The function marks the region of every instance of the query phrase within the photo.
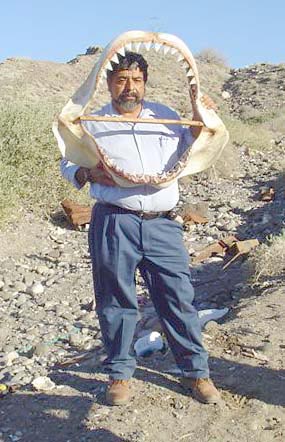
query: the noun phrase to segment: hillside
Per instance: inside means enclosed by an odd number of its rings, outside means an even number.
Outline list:
[[[202,90],[214,98],[230,132],[231,141],[214,169],[180,182],[179,212],[188,207],[203,207],[207,223],[184,224],[184,241],[190,257],[192,280],[195,291],[195,305],[198,310],[227,308],[229,313],[217,322],[211,320],[203,329],[203,338],[210,355],[211,376],[221,391],[223,399],[221,406],[204,406],[193,399],[179,384],[180,373],[169,349],[139,360],[132,386],[134,397],[129,406],[111,408],[105,403],[104,392],[108,378],[102,372],[102,361],[105,356],[98,319],[92,309],[92,282],[86,230],[74,231],[60,208],[60,202],[66,197],[91,205],[87,191],[77,192],[64,182],[58,170],[60,154],[51,131],[51,125],[55,115],[88,74],[102,50],[95,46],[65,64],[24,59],[8,59],[0,65],[0,327],[0,441],[47,442],[283,442],[285,435],[285,371],[284,306],[285,244],[284,227],[285,203],[284,155],[285,139],[284,85],[285,65],[262,64],[233,70],[212,53],[197,55]],[[154,57],[149,53],[150,75],[147,87],[147,98],[167,103],[185,116],[190,112],[184,74],[172,58]],[[247,257],[243,254],[225,269],[226,257],[221,252],[199,261],[199,253],[209,246],[216,246],[233,235],[240,240],[258,239],[261,244]],[[137,288],[141,314],[136,336],[161,328],[142,277],[137,273]],[[39,390],[32,385],[38,377],[49,377]],[[109,98],[105,89],[98,106]],[[261,199],[268,190],[272,198]]]

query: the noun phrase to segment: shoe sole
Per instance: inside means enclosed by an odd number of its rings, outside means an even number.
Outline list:
[[[186,392],[191,394],[192,397],[201,403],[206,404],[218,404],[222,403],[222,399],[221,397],[215,398],[209,398],[208,400],[202,397],[194,390],[190,387],[184,384],[182,380],[181,383],[181,385]]]
[[[130,401],[130,397],[123,399],[115,399],[108,396],[108,394],[107,393],[105,399],[107,404],[113,406],[119,406],[128,404]]]
[[[212,398],[206,399],[202,397],[194,391],[193,390],[189,388],[188,390],[191,394],[193,398],[194,398],[201,403],[206,404],[221,404],[222,400],[220,397],[215,399],[216,398]]]

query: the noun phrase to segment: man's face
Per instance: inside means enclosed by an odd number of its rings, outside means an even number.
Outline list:
[[[112,100],[116,107],[118,111],[122,113],[129,112],[136,110],[140,105],[144,96],[145,92],[145,83],[143,73],[140,69],[136,67],[135,69],[127,69],[118,71],[113,73],[112,77],[108,81],[108,87],[111,94]]]

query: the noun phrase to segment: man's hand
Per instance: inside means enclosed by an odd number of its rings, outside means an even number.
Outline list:
[[[203,95],[200,100],[203,106],[207,109],[213,109],[215,112],[218,109],[216,103],[207,95]]]
[[[216,104],[208,95],[204,94],[200,97],[200,100],[203,106],[207,109],[212,109],[215,111],[217,111],[217,106]],[[197,97],[197,87],[196,85],[192,85],[190,91],[190,98],[193,110],[194,115],[194,117],[196,112],[197,114],[197,107],[196,103]]]
[[[116,184],[114,180],[112,178],[106,171],[103,166],[101,162],[95,167],[90,169],[89,168],[81,167],[78,169],[75,175],[75,178],[80,186],[82,187],[88,182],[93,183],[97,183],[108,186],[115,186]]]
[[[196,121],[202,121],[201,115],[198,111],[196,102],[197,98],[197,87],[198,86],[194,85],[191,87],[190,96],[193,113],[193,120]],[[203,106],[207,109],[217,111],[217,106],[213,100],[207,95],[203,94],[200,98],[200,100]],[[191,132],[194,137],[194,138],[198,138],[201,132],[202,128],[196,127],[191,127]]]
[[[100,162],[97,166],[91,169],[89,169],[89,182],[95,182],[103,185],[110,186],[116,186],[116,184],[112,177],[107,172],[104,168],[102,163]]]

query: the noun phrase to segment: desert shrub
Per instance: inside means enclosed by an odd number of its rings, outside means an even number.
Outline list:
[[[210,64],[219,65],[221,65],[227,67],[228,63],[225,56],[216,50],[212,48],[206,48],[195,54],[195,58],[198,61]]]
[[[233,118],[225,117],[224,120],[228,130],[230,134],[231,142],[239,146],[246,146],[254,151],[270,149],[271,145],[271,133],[261,124],[250,124],[246,122]]]
[[[259,109],[252,106],[246,105],[242,105],[241,107],[240,105],[239,113],[240,119],[249,124],[259,124],[264,123],[273,119],[275,115],[273,111],[269,111],[265,112],[263,109]]]
[[[255,280],[265,277],[279,277],[285,274],[285,229],[278,235],[271,235],[267,238],[267,242],[259,246],[251,257],[250,260],[251,267],[252,267]]]
[[[274,116],[266,122],[265,127],[269,130],[274,134],[280,134],[285,135],[285,107],[284,107],[274,112],[276,113],[274,115]]]
[[[64,197],[76,194],[68,183],[60,177],[59,166],[60,154],[51,130],[52,121],[57,110],[52,103],[38,104],[28,104],[17,102],[16,104],[11,102],[5,105],[0,104],[0,163],[1,167],[0,182],[0,222],[7,218],[14,217],[19,214],[22,208],[47,214],[58,206],[60,200]]]

